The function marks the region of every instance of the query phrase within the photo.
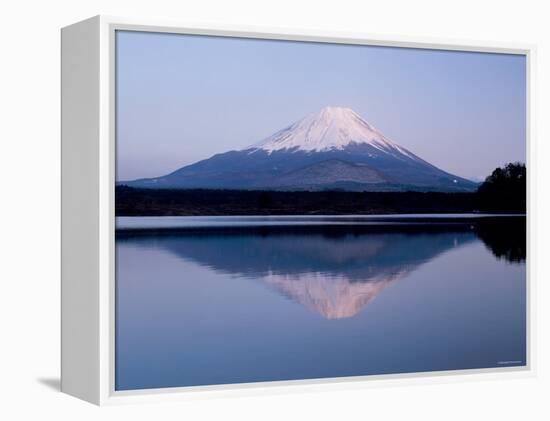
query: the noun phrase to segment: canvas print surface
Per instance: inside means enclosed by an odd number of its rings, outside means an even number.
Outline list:
[[[526,366],[526,57],[519,55],[124,31],[116,32],[116,281],[115,390],[127,390],[477,369]]]

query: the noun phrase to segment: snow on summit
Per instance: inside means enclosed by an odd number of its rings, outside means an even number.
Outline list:
[[[342,149],[353,143],[362,144],[368,144],[383,152],[392,153],[398,152],[412,158],[416,158],[413,154],[388,139],[350,108],[342,107],[326,106],[316,113],[311,114],[256,144],[246,149],[261,149],[270,152],[281,150],[326,151],[332,149]]]
[[[245,190],[249,189],[268,190],[301,191],[347,190],[352,191],[472,191],[477,188],[477,184],[444,171],[438,168],[388,139],[349,107],[325,107],[316,113],[309,115],[258,143],[247,148],[215,154],[211,157],[180,168],[173,172],[160,177],[124,182],[131,187],[160,188],[197,188]]]

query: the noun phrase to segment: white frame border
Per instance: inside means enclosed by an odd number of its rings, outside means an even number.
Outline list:
[[[474,41],[464,41],[371,35],[367,34],[229,25],[198,25],[162,20],[125,18],[98,16],[99,21],[100,67],[99,176],[99,334],[99,404],[132,403],[210,397],[246,396],[270,393],[286,394],[295,392],[336,390],[386,386],[444,383],[522,377],[531,377],[535,375],[534,333],[535,329],[533,262],[532,246],[534,242],[533,220],[535,216],[533,203],[535,155],[533,133],[534,123],[533,100],[535,45]],[[523,367],[510,367],[349,377],[236,384],[123,391],[114,391],[114,332],[115,245],[114,226],[115,143],[115,30],[173,33],[248,38],[383,46],[526,55],[527,94],[526,125],[528,182],[527,251],[527,365]]]

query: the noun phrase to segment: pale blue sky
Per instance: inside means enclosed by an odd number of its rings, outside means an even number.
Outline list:
[[[485,178],[495,167],[510,161],[525,161],[526,91],[525,56],[493,54],[245,39],[118,31],[117,36],[117,180],[164,175],[180,167],[228,150],[239,149],[254,143],[297,120],[328,105],[350,107],[390,139],[444,170],[471,179]]]

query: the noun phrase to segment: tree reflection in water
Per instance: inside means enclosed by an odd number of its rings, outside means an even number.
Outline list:
[[[475,231],[478,236],[492,253],[498,258],[513,263],[521,263],[526,261],[526,219],[522,217],[502,217],[486,221],[482,220],[475,225]]]

